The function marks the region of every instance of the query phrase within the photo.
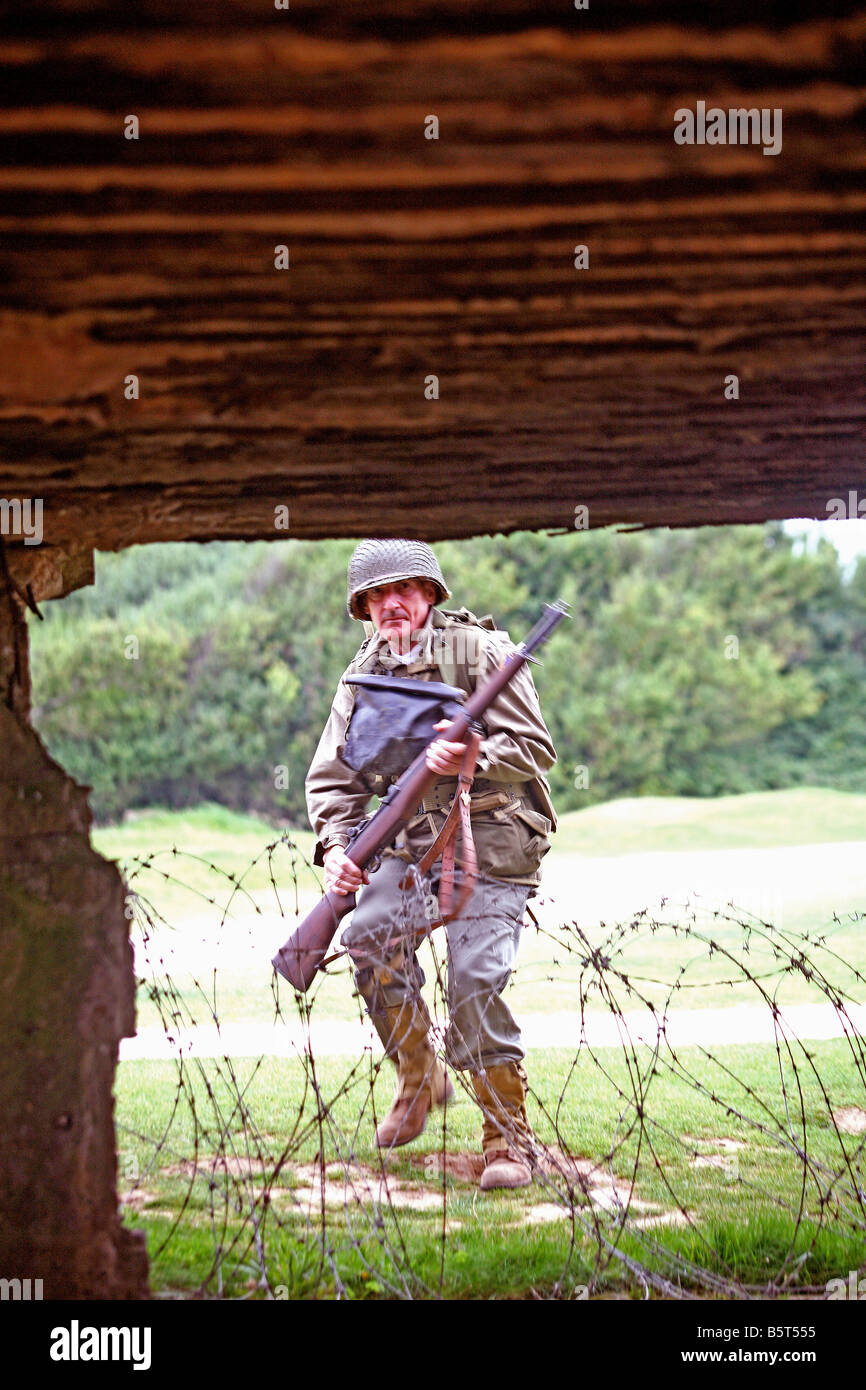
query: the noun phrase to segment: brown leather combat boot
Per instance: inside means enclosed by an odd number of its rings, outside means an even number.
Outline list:
[[[396,1061],[398,1076],[397,1092],[391,1110],[376,1130],[376,1143],[381,1148],[399,1147],[412,1141],[423,1132],[429,1112],[433,1105],[443,1105],[454,1093],[454,1089],[429,1040],[430,1018],[422,999],[385,1008],[382,1012],[382,1021],[387,1024],[386,1053]]]
[[[485,1167],[480,1180],[480,1188],[485,1191],[494,1188],[518,1188],[532,1185],[532,1172],[530,1166],[516,1150],[512,1149],[489,1150],[484,1153]]]
[[[481,1189],[525,1187],[532,1183],[531,1157],[534,1145],[525,1107],[526,1077],[522,1064],[511,1062],[487,1067],[484,1072],[472,1075],[473,1086],[483,1114],[482,1144],[485,1166],[480,1182]]]

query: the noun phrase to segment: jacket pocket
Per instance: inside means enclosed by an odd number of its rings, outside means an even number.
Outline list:
[[[472,818],[472,829],[481,871],[496,877],[534,877],[538,872],[541,860],[551,847],[547,835],[551,823],[538,812],[520,805],[518,807]]]

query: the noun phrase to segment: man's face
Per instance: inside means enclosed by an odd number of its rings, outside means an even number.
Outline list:
[[[365,603],[369,617],[377,631],[385,636],[394,652],[404,653],[412,646],[411,636],[423,626],[430,608],[436,597],[436,588],[430,581],[409,579],[373,587],[359,596],[359,606],[363,609]]]

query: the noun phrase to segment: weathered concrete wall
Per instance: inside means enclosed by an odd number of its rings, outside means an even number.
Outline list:
[[[147,1260],[142,1236],[122,1229],[117,1212],[115,1143],[112,1090],[119,1038],[134,1033],[134,978],[122,879],[115,867],[95,854],[89,843],[91,819],[86,792],[51,759],[26,721],[29,686],[23,606],[0,586],[0,1116],[0,1277],[43,1279],[45,1298],[118,1298],[147,1296]]]

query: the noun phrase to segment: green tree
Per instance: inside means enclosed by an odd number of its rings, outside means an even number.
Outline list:
[[[866,789],[861,693],[866,675],[866,561],[846,581],[829,541],[807,555],[776,523],[763,527],[517,535],[441,543],[436,550],[454,597],[446,605],[492,613],[517,641],[527,633],[545,600],[562,597],[573,605],[573,621],[560,627],[534,670],[545,714],[561,758],[551,780],[562,811],[615,795],[655,793],[703,795],[809,782]],[[304,824],[304,780],[339,677],[361,640],[362,630],[346,613],[346,568],[354,541],[276,542],[156,545],[98,557],[96,586],[45,607],[46,623],[32,625],[34,721],[51,751],[76,777],[93,788],[92,804],[100,820],[149,803],[183,807],[207,799]],[[575,768],[589,770],[589,787],[575,786]],[[138,637],[139,658],[130,658],[124,639]],[[274,773],[287,767],[289,787]]]

